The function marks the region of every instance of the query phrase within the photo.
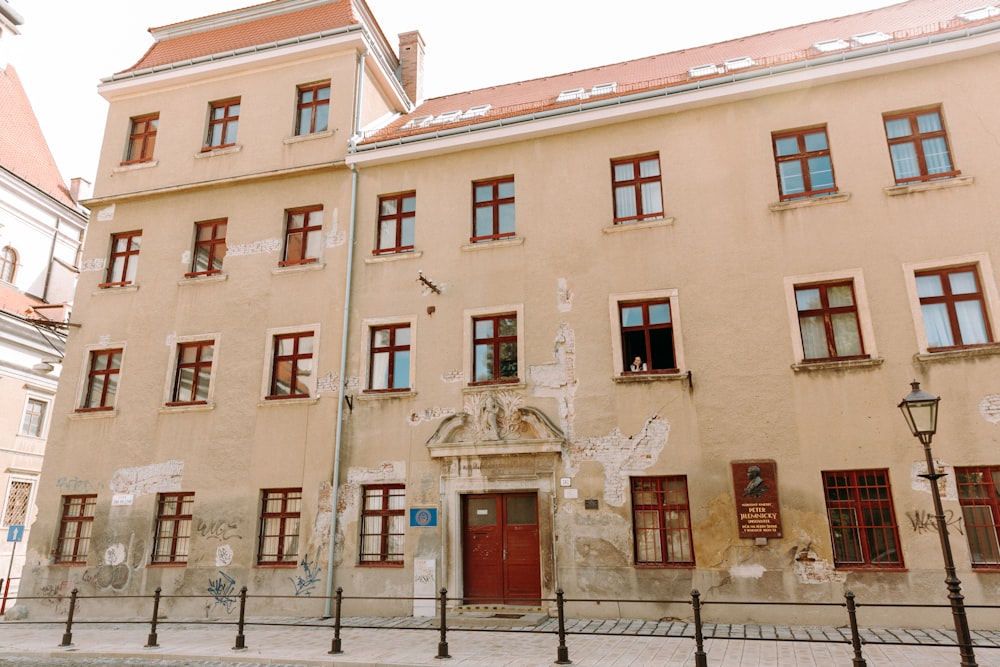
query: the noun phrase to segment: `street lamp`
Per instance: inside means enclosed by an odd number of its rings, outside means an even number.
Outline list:
[[[964,605],[964,598],[961,592],[961,583],[957,576],[951,549],[946,522],[937,480],[947,475],[935,471],[930,445],[937,426],[937,415],[940,398],[920,389],[919,382],[914,380],[911,384],[912,390],[898,405],[914,437],[918,438],[923,447],[926,459],[927,473],[918,475],[929,481],[934,505],[935,516],[946,572],[946,583],[961,655],[961,667],[977,667],[972,642]]]

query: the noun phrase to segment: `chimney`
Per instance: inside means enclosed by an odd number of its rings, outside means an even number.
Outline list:
[[[74,201],[77,202],[88,199],[92,196],[92,185],[87,179],[80,177],[71,178],[70,185],[70,193]]]
[[[405,93],[415,105],[423,101],[423,77],[425,44],[418,30],[399,34],[400,76]]]

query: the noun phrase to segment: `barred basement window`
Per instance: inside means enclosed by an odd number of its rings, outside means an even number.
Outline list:
[[[631,478],[635,559],[636,565],[650,565],[680,567],[691,567],[695,566],[686,476],[679,475],[659,477],[635,477]]]
[[[92,533],[97,494],[63,496],[62,511],[59,534],[55,552],[55,563],[60,564],[85,564],[87,558]]]
[[[287,489],[263,489],[257,561],[258,565],[297,564],[302,492],[301,488]]]
[[[836,567],[898,569],[904,567],[899,548],[898,526],[895,518],[887,469],[882,469],[868,470],[829,471],[822,473]]]
[[[364,486],[362,491],[363,501],[359,560],[361,565],[403,565],[405,531],[405,486],[400,484]]]
[[[180,493],[160,493],[158,497],[157,521],[153,552],[151,560],[152,564],[167,563],[186,563],[188,559],[192,524],[193,492],[184,492]]]

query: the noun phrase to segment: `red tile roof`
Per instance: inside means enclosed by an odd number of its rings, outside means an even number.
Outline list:
[[[21,317],[34,317],[36,315],[33,309],[35,306],[44,305],[44,302],[29,296],[11,287],[4,285],[0,285],[0,310],[17,315]],[[48,318],[51,312],[44,317]]]
[[[884,33],[894,42],[951,31],[984,23],[1000,22],[1000,16],[972,22],[956,18],[957,13],[982,7],[984,0],[910,0],[901,3],[852,15],[795,26],[727,41],[574,72],[460,93],[427,100],[410,113],[367,135],[361,144],[392,140],[417,134],[578,105],[580,100],[556,102],[560,92],[581,88],[589,92],[594,86],[616,82],[615,92],[591,95],[589,99],[627,95],[695,81],[712,79],[712,75],[694,78],[689,75],[689,68],[712,64],[720,67],[719,77],[729,75],[722,66],[725,61],[750,57],[754,63],[739,72],[804,61],[826,55],[812,47],[815,43],[842,38],[849,44],[852,36],[877,31]],[[479,105],[491,105],[486,115],[453,122],[403,129],[404,125],[413,120],[459,110],[466,111]],[[848,51],[867,48],[863,46],[851,46],[841,51]]]
[[[27,96],[12,64],[0,70],[0,166],[67,206],[75,208],[75,204],[60,174]]]
[[[199,57],[230,52],[237,49],[269,44],[278,41],[359,24],[361,20],[352,0],[333,0],[324,4],[230,25],[162,39],[154,43],[138,62],[118,74],[126,73],[163,65],[182,62]],[[208,18],[221,17],[245,10],[237,10],[158,28],[150,28],[150,32],[181,26]],[[269,4],[277,4],[277,1],[256,6],[265,7]]]

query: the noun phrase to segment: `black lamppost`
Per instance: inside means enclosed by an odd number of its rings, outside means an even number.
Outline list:
[[[930,484],[941,547],[945,565],[946,577],[945,581],[948,589],[953,618],[961,653],[961,667],[977,667],[961,589],[961,583],[957,576],[950,544],[938,483],[938,479],[947,475],[935,471],[930,444],[937,427],[937,409],[940,398],[920,389],[919,382],[913,381],[911,385],[912,390],[898,405],[912,433],[923,446],[926,460],[927,474],[918,475],[928,480]]]

